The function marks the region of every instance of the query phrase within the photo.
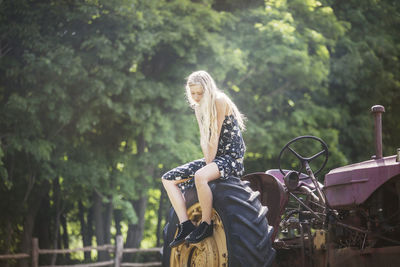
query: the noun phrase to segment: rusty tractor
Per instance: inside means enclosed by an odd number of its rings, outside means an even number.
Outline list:
[[[163,266],[250,266],[309,266],[313,267],[356,266],[400,266],[400,148],[394,156],[382,157],[382,115],[385,107],[377,105],[371,108],[375,118],[376,153],[370,160],[334,169],[326,173],[323,185],[317,178],[328,161],[328,147],[322,139],[314,136],[300,136],[288,142],[280,151],[278,163],[279,168],[245,175],[241,179],[233,178],[226,181],[217,181],[210,183],[214,198],[213,207],[214,235],[197,244],[186,244],[172,249],[167,246],[176,234],[178,221],[175,212],[171,210],[164,232]],[[194,187],[184,193],[190,219],[196,224],[201,218],[201,210]]]
[[[382,157],[382,114],[384,110],[384,106],[376,105],[371,110],[375,117],[375,141],[376,153],[370,160],[330,170],[325,176],[323,185],[315,178],[325,165],[328,159],[328,149],[326,144],[319,138],[312,136],[304,136],[293,139],[284,146],[279,156],[279,170],[269,170],[264,173],[252,173],[242,178],[251,182],[251,189],[260,192],[260,200],[262,204],[269,207],[268,220],[275,230],[272,235],[273,245],[277,252],[274,266],[347,266],[400,266],[400,152],[398,148],[397,155]],[[282,169],[284,158],[292,156],[292,166],[296,166],[295,170],[286,170]],[[300,152],[296,150],[296,145],[304,151]],[[311,146],[317,151],[312,152]],[[293,165],[293,160],[298,162]],[[308,143],[302,146],[302,142]]]

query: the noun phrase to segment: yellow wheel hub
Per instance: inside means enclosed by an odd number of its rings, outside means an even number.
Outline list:
[[[187,244],[185,243],[177,247],[171,249],[170,262],[170,267],[184,267],[188,266],[205,267],[219,267],[221,266],[228,267],[228,254],[226,242],[226,237],[222,221],[215,209],[212,210],[212,219],[214,222],[214,231],[213,235],[196,244]],[[201,211],[200,204],[196,203],[188,209],[188,217],[195,225],[199,225],[201,218]]]

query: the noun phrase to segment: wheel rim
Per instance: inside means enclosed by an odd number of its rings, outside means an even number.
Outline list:
[[[222,221],[215,209],[212,210],[212,219],[214,222],[214,232],[212,237],[207,238],[199,243],[195,244],[184,244],[171,249],[170,265],[171,267],[184,266],[208,266],[213,267],[224,266],[228,266],[228,254],[226,242],[226,237]],[[197,203],[188,208],[188,217],[196,226],[201,222],[201,208],[199,203]]]

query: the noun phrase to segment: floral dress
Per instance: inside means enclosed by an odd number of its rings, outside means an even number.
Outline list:
[[[221,176],[220,179],[227,179],[231,176],[241,177],[244,171],[243,159],[246,148],[244,142],[238,123],[236,118],[232,114],[225,116],[221,129],[216,156],[213,161],[217,164]],[[182,182],[177,185],[183,190],[193,186],[194,184],[193,180],[195,172],[206,165],[204,158],[184,164],[169,171],[162,176],[162,179],[173,180],[182,180]]]

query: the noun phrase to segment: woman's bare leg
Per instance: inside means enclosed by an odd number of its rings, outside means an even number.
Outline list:
[[[211,223],[212,205],[213,199],[212,192],[208,184],[211,181],[220,178],[220,173],[217,165],[214,161],[198,170],[195,174],[195,183],[200,204],[202,211],[202,221],[206,222],[209,224]]]
[[[177,181],[173,180],[170,180],[162,179],[162,182],[167,193],[170,201],[178,217],[180,223],[182,223],[188,220],[187,212],[186,207],[185,200],[181,191],[178,187],[177,185]]]

